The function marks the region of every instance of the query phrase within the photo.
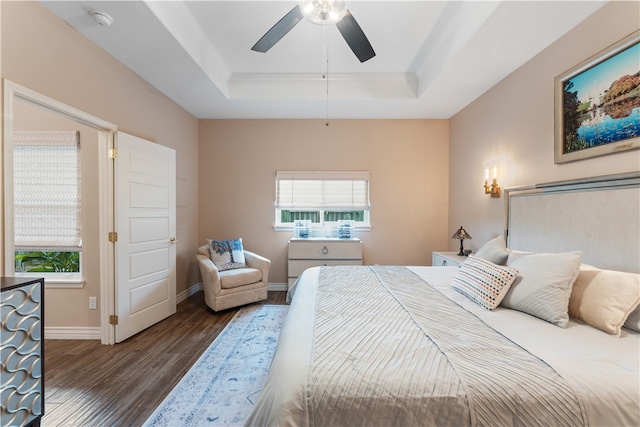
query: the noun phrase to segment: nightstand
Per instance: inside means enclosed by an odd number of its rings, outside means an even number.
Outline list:
[[[467,258],[466,256],[461,256],[457,255],[457,252],[432,252],[432,266],[455,266],[459,267]]]

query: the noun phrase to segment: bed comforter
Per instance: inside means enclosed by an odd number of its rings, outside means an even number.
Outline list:
[[[280,338],[267,383],[246,425],[347,426],[365,425],[402,426],[425,425],[461,425],[484,426],[509,425],[545,426],[552,425],[587,425],[604,420],[614,423],[636,423],[640,417],[633,407],[633,393],[639,392],[625,385],[625,395],[631,393],[631,407],[628,399],[618,408],[615,404],[603,410],[602,403],[589,401],[589,394],[577,390],[580,385],[566,379],[551,364],[488,324],[473,307],[465,307],[464,300],[453,294],[447,295],[446,286],[431,286],[416,273],[405,267],[326,267],[308,270],[297,285],[287,321]],[[430,269],[439,273],[446,270],[451,278],[454,269]]]

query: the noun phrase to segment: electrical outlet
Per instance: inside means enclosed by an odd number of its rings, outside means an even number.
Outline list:
[[[89,309],[97,309],[97,297],[89,297]]]

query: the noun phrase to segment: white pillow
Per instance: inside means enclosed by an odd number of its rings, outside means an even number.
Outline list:
[[[629,315],[640,303],[640,274],[628,273],[617,271],[599,269],[595,267],[583,264],[580,268],[580,272],[574,284],[569,303],[569,315],[589,325],[615,336],[620,336],[622,327]]]
[[[502,301],[502,306],[524,312],[549,322],[563,328],[567,325],[569,319],[568,310],[569,299],[573,285],[578,275],[582,256],[582,252],[552,253],[525,253],[519,252],[509,254],[507,265],[518,270],[519,274]]]
[[[484,244],[475,254],[477,256],[498,265],[505,265],[506,262],[509,255],[509,251],[506,247],[505,242],[503,236],[499,236]]]
[[[498,265],[471,254],[466,261],[462,263],[452,282],[452,288],[461,293],[484,308],[490,310],[494,310],[501,302],[519,272],[515,269]]]
[[[242,238],[238,238],[231,240],[213,240],[207,239],[209,246],[210,257],[214,264],[215,264],[219,271],[223,271],[233,269],[242,268],[246,267],[244,252],[242,244]]]
[[[624,322],[624,327],[627,328],[631,329],[637,332],[640,332],[640,304],[637,308],[630,313],[625,323]]]

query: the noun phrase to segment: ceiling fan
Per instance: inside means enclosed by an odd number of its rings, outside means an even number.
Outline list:
[[[335,24],[343,37],[360,62],[364,62],[375,56],[375,52],[361,28],[347,7],[347,1],[329,0],[305,0],[297,5],[274,25],[251,49],[258,52],[266,52],[271,48],[283,37],[300,21],[305,18],[316,24]]]

